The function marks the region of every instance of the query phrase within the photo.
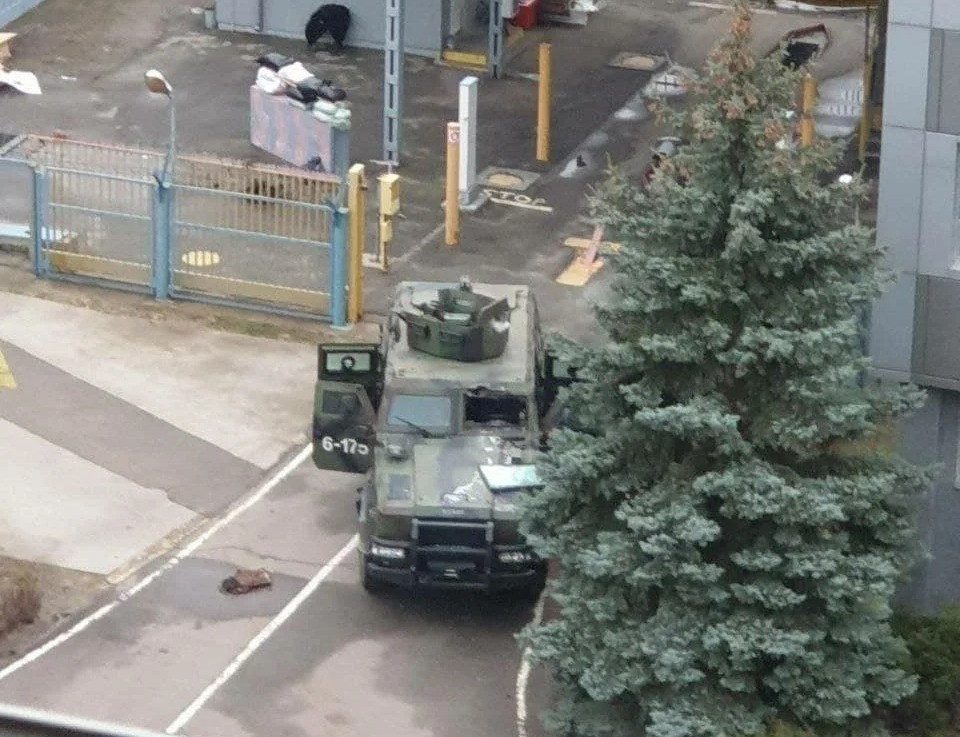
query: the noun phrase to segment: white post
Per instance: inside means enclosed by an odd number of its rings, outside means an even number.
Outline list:
[[[479,79],[475,76],[464,77],[459,86],[459,124],[460,128],[459,149],[459,180],[458,184],[460,205],[466,205],[470,202],[476,183],[476,132],[478,89]]]

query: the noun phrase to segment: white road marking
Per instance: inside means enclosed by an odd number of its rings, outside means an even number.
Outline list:
[[[523,652],[520,667],[517,674],[515,695],[516,709],[516,720],[518,737],[527,737],[527,708],[526,697],[531,667],[530,660],[531,653],[530,648],[526,647]],[[536,603],[531,623],[532,627],[537,627],[541,624],[544,612],[545,596],[545,590],[540,596]]]
[[[176,735],[185,724],[190,721],[214,694],[236,673],[246,660],[250,658],[297,610],[317,589],[343,559],[357,548],[359,537],[355,534],[314,576],[288,603],[265,628],[252,639],[245,648],[221,673],[170,725],[165,731],[168,735]]]
[[[551,213],[554,211],[552,206],[519,202],[496,197],[490,197],[488,201],[495,203],[544,212]]]
[[[92,624],[106,616],[121,603],[131,598],[151,584],[183,560],[191,555],[219,531],[261,500],[311,455],[313,443],[310,443],[266,481],[251,495],[240,504],[231,510],[181,550],[161,567],[118,596],[112,601],[79,621],[67,630],[0,670],[0,681],[6,678],[85,630]]]

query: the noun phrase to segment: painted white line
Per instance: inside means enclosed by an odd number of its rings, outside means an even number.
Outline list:
[[[357,548],[359,537],[355,534],[314,576],[288,603],[265,628],[252,639],[245,648],[221,673],[170,725],[165,731],[168,735],[175,735],[239,669],[243,664],[248,659],[278,630],[317,589],[343,559]]]
[[[531,667],[530,660],[530,648],[526,647],[522,654],[520,667],[517,674],[515,695],[516,709],[516,721],[518,737],[527,737],[527,691]],[[536,603],[531,623],[532,627],[537,627],[541,624],[544,612],[545,596],[544,590]]]
[[[312,449],[312,443],[310,443],[266,481],[251,495],[212,525],[158,569],[118,596],[112,601],[79,621],[67,630],[0,670],[0,681],[6,678],[85,630],[92,624],[104,617],[120,604],[136,595],[198,549],[219,531],[257,503],[272,490],[310,456]]]
[[[550,206],[538,205],[529,203],[525,203],[493,197],[489,197],[489,201],[494,203],[507,205],[544,212],[552,213],[554,209]]]

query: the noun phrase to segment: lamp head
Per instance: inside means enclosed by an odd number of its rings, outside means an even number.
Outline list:
[[[150,92],[156,94],[163,94],[169,97],[172,97],[173,88],[161,72],[155,69],[149,69],[144,76],[145,85]]]

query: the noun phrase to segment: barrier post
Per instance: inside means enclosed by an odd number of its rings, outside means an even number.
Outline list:
[[[363,256],[365,249],[365,217],[366,201],[365,191],[366,185],[364,164],[357,163],[351,166],[348,173],[348,209],[349,213],[348,266],[348,311],[347,319],[350,324],[355,324],[363,318]]]
[[[800,125],[801,142],[803,146],[809,146],[813,143],[814,137],[814,127],[813,112],[816,100],[817,85],[815,79],[809,74],[804,76],[803,85],[803,91],[802,114]]]
[[[539,47],[538,104],[538,116],[536,142],[536,153],[538,161],[545,162],[549,161],[551,114],[551,91],[552,75],[551,44],[542,42]]]
[[[457,245],[459,232],[459,216],[458,177],[460,151],[459,149],[460,127],[458,123],[448,122],[446,128],[446,156],[445,241],[448,246]]]

